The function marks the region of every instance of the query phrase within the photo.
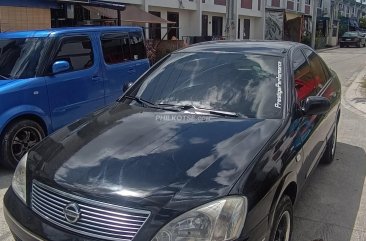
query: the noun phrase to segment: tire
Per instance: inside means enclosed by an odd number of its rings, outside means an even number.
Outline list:
[[[344,48],[344,45],[342,44],[340,44],[340,48]]]
[[[337,128],[338,126],[336,122],[336,125],[334,129],[330,139],[327,142],[326,148],[320,161],[323,164],[329,164],[333,162],[334,160],[336,147],[337,139]]]
[[[358,42],[356,46],[359,48],[361,48],[362,47],[361,42]]]
[[[293,205],[291,199],[286,195],[281,198],[281,199],[276,209],[270,235],[269,241],[290,241],[291,239],[292,232],[293,228]]]
[[[37,122],[30,120],[20,120],[10,124],[5,130],[0,140],[1,144],[0,149],[0,160],[1,164],[7,168],[14,169],[20,160],[23,155],[31,148],[39,142],[45,137],[45,133],[43,129]]]

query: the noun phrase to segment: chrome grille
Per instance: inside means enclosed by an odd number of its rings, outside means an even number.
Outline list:
[[[42,217],[58,226],[77,233],[94,238],[106,240],[122,240],[131,241],[136,235],[148,218],[151,212],[117,206],[88,199],[66,193],[50,187],[34,180],[32,184],[31,206],[32,210]],[[65,206],[71,203],[75,203],[79,206],[80,214],[79,221],[72,223],[66,220],[64,212]]]

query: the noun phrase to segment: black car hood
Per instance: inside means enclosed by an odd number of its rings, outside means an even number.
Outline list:
[[[282,120],[234,119],[169,112],[120,104],[97,113],[92,117],[81,120],[60,130],[47,138],[33,150],[29,154],[29,160],[28,164],[32,177],[59,188],[83,196],[93,197],[115,203],[129,205],[133,202],[145,207],[154,206],[158,203],[163,206],[177,209],[186,201],[198,200],[198,202],[213,199],[227,194],[238,179],[259,151],[278,128]]]

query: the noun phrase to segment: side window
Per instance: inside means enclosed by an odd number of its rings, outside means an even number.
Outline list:
[[[327,76],[324,71],[323,66],[323,64],[321,58],[314,52],[308,49],[305,49],[304,52],[310,64],[312,73],[313,73],[317,88],[319,90],[323,87],[329,78],[329,75]]]
[[[143,39],[143,36],[141,31],[137,31],[135,32],[131,32],[129,33],[130,39],[130,43],[131,53],[132,59],[136,60],[141,59],[145,59],[146,57],[146,51]]]
[[[309,96],[315,95],[316,93],[316,84],[314,80],[314,76],[312,72],[309,64],[302,52],[298,49],[293,55],[293,63],[294,77],[295,85],[297,96],[300,101],[303,100]]]
[[[329,69],[325,63],[322,59],[321,60],[320,58],[321,62],[324,72],[326,80],[329,80],[331,77],[331,73]]]
[[[70,71],[76,71],[86,69],[92,67],[94,63],[94,58],[93,54],[92,43],[89,37],[85,36],[81,36],[77,37],[68,37],[63,39],[60,47],[57,53],[54,61],[63,60],[70,62]]]
[[[106,34],[102,35],[101,40],[101,44],[103,52],[105,63],[110,64],[115,64],[120,63],[131,60],[129,41],[129,37],[127,33],[119,33],[117,34]]]

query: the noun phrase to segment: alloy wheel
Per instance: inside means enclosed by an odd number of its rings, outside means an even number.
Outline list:
[[[291,226],[291,220],[290,213],[287,211],[285,211],[281,216],[280,220],[277,227],[275,235],[275,241],[288,241],[290,240]]]
[[[30,149],[39,142],[41,141],[42,137],[41,133],[35,128],[33,127],[23,127],[16,132],[11,143],[11,152],[13,156],[13,158],[19,161],[23,156]]]

